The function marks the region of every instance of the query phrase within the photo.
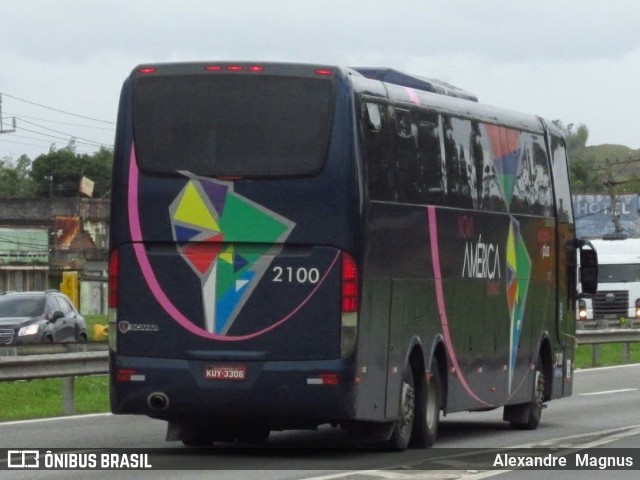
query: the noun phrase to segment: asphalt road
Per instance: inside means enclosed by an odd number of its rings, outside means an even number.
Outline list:
[[[272,433],[268,448],[254,449],[229,446],[193,451],[174,443],[164,442],[165,423],[141,417],[98,415],[31,421],[0,423],[0,448],[64,448],[79,452],[89,448],[107,449],[112,448],[171,448],[154,461],[156,467],[171,468],[177,465],[188,466],[194,470],[166,471],[88,471],[78,472],[58,471],[0,471],[0,478],[22,479],[41,478],[53,479],[90,478],[216,479],[231,480],[254,478],[265,480],[337,479],[362,480],[373,478],[487,478],[496,472],[476,472],[462,450],[450,450],[469,448],[487,449],[504,447],[535,446],[558,448],[591,446],[640,447],[640,365],[577,371],[574,396],[551,402],[544,412],[540,427],[534,432],[512,430],[502,419],[502,409],[489,412],[454,414],[442,419],[440,435],[435,448],[428,450],[408,450],[404,452],[390,452],[358,447],[350,443],[345,434],[338,428],[324,428],[316,432],[301,431]],[[578,472],[562,471],[553,478],[598,478],[603,472]],[[542,472],[501,472],[500,478],[541,478]],[[606,472],[609,478],[635,478],[638,472]],[[433,471],[440,463],[443,471]],[[420,469],[428,462],[429,470]]]

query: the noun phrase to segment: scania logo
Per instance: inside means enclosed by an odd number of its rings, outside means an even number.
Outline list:
[[[615,300],[616,299],[615,294],[611,293],[608,293],[605,298],[607,303],[613,303]]]
[[[154,324],[132,324],[126,321],[119,321],[118,324],[118,328],[121,333],[126,333],[131,331],[150,332],[155,332],[159,331],[158,325]]]

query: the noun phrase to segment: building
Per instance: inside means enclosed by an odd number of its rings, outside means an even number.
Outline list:
[[[49,288],[59,288],[64,271],[78,271],[80,275],[81,291],[81,313],[104,313],[106,309],[109,223],[109,200],[82,198],[34,198],[30,199],[0,199],[0,291],[42,290]]]

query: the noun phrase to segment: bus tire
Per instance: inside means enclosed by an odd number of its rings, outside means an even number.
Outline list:
[[[403,379],[399,405],[398,418],[394,423],[393,431],[386,445],[389,449],[398,451],[406,449],[410,442],[412,434],[415,417],[415,394],[413,373],[410,366],[406,366]]]
[[[536,430],[541,420],[542,410],[544,408],[545,388],[545,380],[543,364],[539,356],[535,373],[533,394],[532,399],[529,403],[504,407],[504,414],[503,418],[509,422],[513,428],[521,430]]]
[[[415,421],[413,429],[413,436],[411,442],[411,447],[418,448],[428,448],[432,446],[436,439],[439,425],[441,402],[441,385],[437,360],[434,359],[431,364],[430,373],[430,378],[428,381],[423,377],[418,381],[415,389]]]

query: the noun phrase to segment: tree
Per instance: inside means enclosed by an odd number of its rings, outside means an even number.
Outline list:
[[[22,155],[16,160],[9,157],[0,160],[0,196],[6,198],[25,198],[34,196],[36,188],[35,184],[29,175],[31,160],[28,156]]]
[[[94,154],[76,154],[74,146],[71,142],[67,147],[59,150],[52,150],[47,154],[40,155],[33,162],[31,170],[31,177],[37,186],[37,195],[45,197],[77,197],[80,180],[84,175],[95,182],[94,196],[102,197],[109,193],[110,186],[112,160],[112,152],[104,147]]]

